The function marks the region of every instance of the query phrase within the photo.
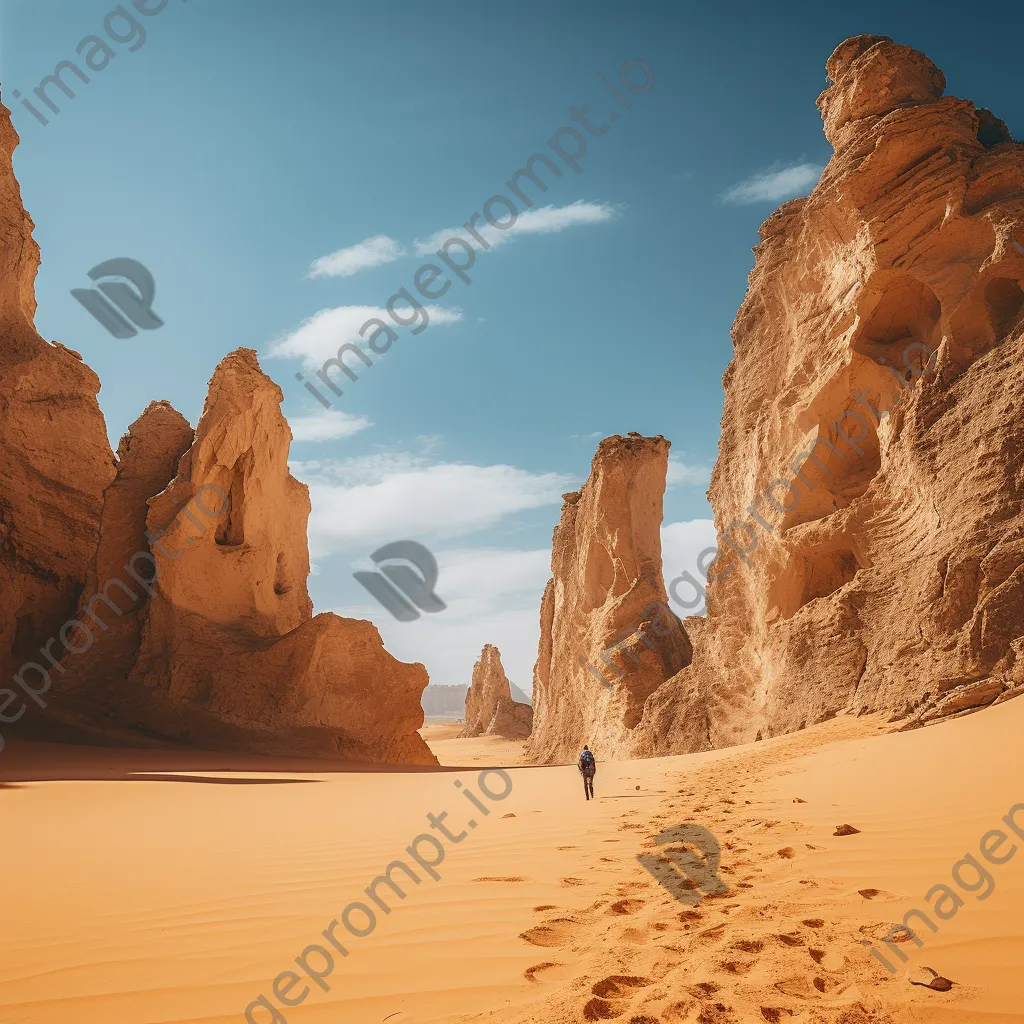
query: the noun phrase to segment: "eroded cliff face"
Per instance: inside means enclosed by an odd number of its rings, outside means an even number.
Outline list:
[[[165,403],[151,405],[122,442],[118,478],[107,493],[94,588],[83,595],[79,620],[90,624],[93,643],[78,630],[71,642],[83,652],[66,654],[58,723],[109,743],[132,737],[251,752],[336,757],[355,761],[436,764],[417,731],[424,717],[419,702],[428,677],[422,665],[400,663],[386,652],[374,625],[325,613],[314,617],[305,582],[309,571],[306,528],[310,507],[307,489],[290,475],[286,461],[292,435],[280,410],[281,390],[260,370],[254,351],[241,349],[226,356],[216,369],[195,436],[184,420]],[[122,613],[96,595],[99,591],[116,600]]]
[[[114,476],[114,460],[97,400],[99,379],[70,348],[44,341],[34,329],[34,282],[40,251],[32,236],[33,223],[23,208],[19,186],[13,174],[12,155],[18,141],[7,107],[0,106],[0,440],[0,673],[7,681],[27,660],[39,661],[38,647],[54,634],[73,613],[97,545],[103,492]]]
[[[459,733],[459,737],[473,737],[483,735],[495,735],[515,739],[527,738],[531,731],[533,712],[531,706],[513,701],[511,694],[511,687],[501,663],[499,649],[489,644],[484,646],[479,660],[475,663],[470,687],[466,695],[464,729]]]
[[[734,358],[724,377],[726,396],[718,461],[709,488],[721,550],[712,568],[707,621],[694,632],[694,664],[651,698],[644,714],[645,749],[668,751],[727,745],[799,729],[842,712],[884,711],[912,726],[1007,698],[1024,677],[1024,542],[1022,437],[1018,423],[1024,370],[1024,151],[994,114],[943,94],[944,77],[925,55],[883,37],[861,36],[841,43],[826,64],[831,84],[817,100],[834,154],[811,196],[784,204],[763,226],[747,295],[733,326]]]
[[[4,692],[5,733],[116,744],[173,742],[215,749],[336,757],[355,761],[437,764],[417,730],[424,720],[419,700],[428,678],[422,665],[401,663],[387,653],[372,623],[313,614],[307,588],[309,492],[287,470],[291,433],[281,411],[282,392],[260,369],[254,352],[240,348],[219,364],[196,432],[167,402],[152,403],[123,437],[115,461],[96,399],[100,381],[72,350],[45,342],[35,331],[33,283],[40,257],[12,170],[11,156],[18,141],[6,108],[0,107],[0,669],[24,691],[24,708],[17,714],[18,691]]]
[[[648,438],[634,433],[606,438],[600,443],[583,490],[565,495],[561,519],[553,534],[552,577],[545,592],[541,610],[541,634],[533,684],[534,723],[528,750],[539,763],[574,762],[584,743],[589,744],[599,760],[613,758],[646,742],[632,735],[640,723],[645,700],[691,660],[691,644],[677,617],[669,611],[662,572],[660,530],[670,443],[662,437]]]

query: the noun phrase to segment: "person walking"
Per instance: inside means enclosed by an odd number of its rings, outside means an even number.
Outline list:
[[[578,766],[580,772],[583,777],[586,797],[588,801],[594,796],[593,781],[596,770],[596,761],[593,754],[585,744],[583,751],[579,757]]]

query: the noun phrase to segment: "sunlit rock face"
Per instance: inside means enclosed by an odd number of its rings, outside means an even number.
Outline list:
[[[830,84],[817,101],[834,154],[810,197],[787,202],[762,225],[748,292],[733,325],[734,357],[724,377],[725,399],[719,454],[709,491],[720,539],[706,622],[693,631],[694,663],[648,700],[642,730],[656,750],[702,749],[793,731],[843,712],[883,711],[912,725],[977,708],[1012,694],[1024,675],[1019,659],[1024,631],[1024,539],[1021,410],[1024,285],[1024,150],[990,111],[944,94],[944,76],[923,54],[879,36],[862,36],[842,42],[827,62]]]
[[[541,763],[574,762],[583,744],[588,744],[600,760],[620,756],[632,749],[644,750],[645,738],[635,736],[646,699],[690,661],[691,644],[678,619],[669,611],[662,571],[660,531],[670,443],[663,438],[634,434],[602,440],[583,490],[565,495],[561,518],[553,534],[552,576],[542,602],[540,643],[533,683],[534,723],[528,750]]]
[[[511,685],[504,671],[497,648],[489,644],[484,646],[480,658],[474,666],[471,684],[466,696],[465,711],[465,725],[459,737],[473,737],[483,735],[493,735],[516,739],[523,739],[530,735],[533,714],[531,706],[513,701],[511,691]]]

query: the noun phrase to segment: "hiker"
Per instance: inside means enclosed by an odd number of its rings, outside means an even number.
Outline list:
[[[594,796],[593,779],[596,772],[596,760],[586,744],[578,760],[578,768],[583,777],[586,797],[588,801]]]

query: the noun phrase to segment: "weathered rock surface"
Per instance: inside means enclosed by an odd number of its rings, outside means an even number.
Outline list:
[[[459,737],[471,737],[483,735],[495,735],[515,739],[523,739],[530,735],[534,711],[529,704],[518,703],[512,700],[511,686],[502,666],[498,649],[490,644],[484,646],[480,658],[474,665],[471,684],[466,695],[464,728],[459,733]]]
[[[103,491],[114,477],[114,460],[97,400],[99,379],[70,348],[44,341],[35,330],[34,280],[40,257],[11,163],[18,140],[8,109],[0,104],[0,673],[6,681],[27,662],[40,662],[39,648],[72,616],[98,540]]]
[[[640,724],[646,699],[691,661],[691,644],[680,622],[668,608],[662,571],[660,530],[670,442],[661,437],[648,438],[632,433],[605,439],[600,443],[583,490],[565,495],[561,519],[553,535],[552,578],[545,591],[541,611],[541,633],[533,683],[534,723],[528,749],[533,759],[543,763],[573,762],[586,742],[600,759],[614,757],[637,745],[632,733]]]
[[[417,730],[424,720],[419,698],[428,678],[422,665],[400,663],[386,652],[372,623],[313,614],[306,587],[308,492],[287,470],[291,433],[280,411],[282,393],[261,371],[253,351],[241,349],[225,357],[215,372],[196,433],[166,402],[152,403],[120,442],[116,464],[96,399],[100,381],[72,350],[45,342],[34,330],[34,277],[40,260],[10,161],[17,139],[6,108],[0,108],[0,669],[9,677],[31,661],[26,701],[13,728],[26,735],[120,743],[171,741],[218,749],[327,756],[359,761],[437,764]]]
[[[192,444],[193,431],[187,420],[167,402],[152,402],[121,439],[118,447],[116,477],[104,493],[98,543],[74,617],[84,627],[69,634],[69,643],[81,653],[65,652],[58,642],[54,650],[64,657],[51,673],[53,687],[49,698],[58,716],[85,701],[92,709],[101,708],[109,718],[127,695],[126,680],[137,657],[142,637],[143,615],[148,599],[147,590],[124,568],[129,565],[147,580],[149,544],[146,534],[147,499],[161,492],[174,476],[179,460]],[[31,732],[46,734],[49,721],[33,719],[26,724]]]
[[[349,760],[432,764],[437,762],[416,730],[423,724],[420,698],[428,677],[422,665],[401,663],[385,652],[377,629],[370,622],[342,619],[328,612],[314,617],[305,582],[309,571],[306,528],[310,507],[307,488],[292,477],[286,464],[292,434],[280,410],[282,392],[260,369],[254,352],[243,348],[226,356],[216,370],[194,440],[167,487],[150,499],[147,520],[156,572],[145,614],[142,641],[119,714],[134,726],[162,736],[203,746],[271,753],[334,756]]]
[[[426,716],[432,716],[464,719],[466,705],[466,698],[469,688],[467,684],[449,685],[440,685],[432,683],[424,690],[421,703]],[[513,683],[509,682],[512,702],[530,706],[532,699]]]
[[[634,750],[690,750],[721,746],[792,731],[841,713],[913,710],[921,724],[993,702],[1024,679],[1024,515],[1021,508],[1024,445],[1017,417],[1024,392],[1024,149],[991,112],[943,94],[944,76],[923,54],[879,36],[861,36],[841,43],[826,64],[831,83],[817,101],[834,154],[811,195],[785,204],[763,224],[747,295],[733,324],[734,358],[723,379],[726,395],[718,460],[710,489],[721,553],[712,568],[707,619],[693,634],[694,664],[650,696]]]

